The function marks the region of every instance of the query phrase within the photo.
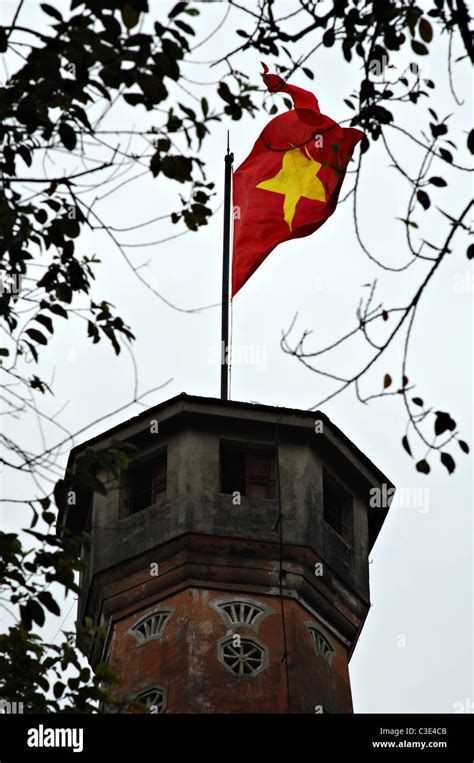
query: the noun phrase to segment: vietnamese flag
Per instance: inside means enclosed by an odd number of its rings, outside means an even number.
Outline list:
[[[295,108],[272,119],[263,130],[249,155],[233,175],[234,236],[232,271],[232,296],[234,296],[274,248],[284,241],[309,235],[318,229],[335,210],[347,166],[356,145],[364,135],[359,129],[343,128],[320,112],[317,99],[312,93],[296,86],[289,85],[276,75],[269,73],[265,64],[263,78],[270,92],[284,92],[291,96]]]

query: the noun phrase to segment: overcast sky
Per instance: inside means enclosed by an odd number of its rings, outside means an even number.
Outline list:
[[[450,476],[435,458],[430,476],[419,475],[401,445],[406,423],[400,400],[391,397],[361,405],[350,390],[322,407],[325,413],[400,488],[425,490],[419,508],[392,507],[370,558],[372,606],[350,665],[355,712],[452,712],[474,700],[472,677],[472,472],[470,458],[454,449],[458,469]],[[259,363],[233,366],[231,399],[307,409],[326,396],[333,387],[280,350],[280,337],[298,311],[294,339],[306,328],[313,330],[307,349],[318,349],[355,326],[355,311],[367,283],[379,278],[378,301],[389,307],[406,304],[428,267],[422,262],[399,274],[382,271],[364,255],[355,239],[351,202],[345,202],[315,235],[282,245],[263,264],[233,301],[233,335],[235,346],[252,348]],[[138,369],[140,393],[172,380],[145,400],[150,407],[182,391],[196,395],[219,396],[219,367],[213,362],[220,337],[219,307],[188,315],[169,308],[140,283],[108,236],[98,230],[80,238],[80,251],[100,257],[93,297],[110,300],[138,338],[132,348]],[[472,287],[464,240],[458,238],[452,256],[445,259],[421,303],[413,334],[407,374],[418,395],[436,410],[448,410],[458,422],[461,436],[472,445]],[[44,401],[43,410],[53,413],[65,406],[58,419],[71,433],[127,403],[134,396],[134,372],[130,354],[125,350],[118,359],[106,343],[93,347],[80,320],[58,321],[54,339],[42,353],[40,377],[54,380],[55,399]],[[183,231],[166,221],[117,235],[143,277],[169,300],[186,309],[220,302],[222,212],[219,208],[206,228],[157,245],[138,247]],[[401,266],[407,259],[404,225],[395,219],[404,216],[409,186],[392,170],[380,144],[366,154],[359,199],[360,227],[367,246],[386,264]],[[124,186],[100,202],[103,219],[118,227],[131,226],[179,208],[176,185],[148,176]],[[207,63],[238,44],[233,29],[249,29],[249,18],[232,8],[225,23],[209,42],[197,48],[184,70],[190,81],[176,97],[188,105],[205,95],[212,106],[220,103],[213,93],[226,66],[210,68]],[[292,82],[315,91],[322,111],[338,121],[351,115],[344,103],[361,73],[343,60],[339,47],[319,52],[307,63],[315,70],[314,82],[297,73]],[[236,167],[244,160],[269,116],[262,114],[255,119],[216,122],[202,152],[210,179],[216,182],[215,210],[222,202],[223,160],[228,128]],[[456,65],[456,88],[465,105],[457,108],[447,84],[445,40],[434,43],[437,53],[422,72],[439,83],[431,104],[440,116],[453,112],[453,139],[464,146],[471,112],[469,67],[465,62]],[[437,167],[450,183],[447,188],[433,191],[433,204],[459,215],[469,195],[468,173],[445,172],[445,165]],[[140,129],[160,122],[158,117],[119,104],[108,116],[107,129]],[[9,434],[35,451],[43,448],[36,415],[18,421],[2,421]],[[381,391],[384,373],[399,376],[400,345],[377,365],[362,387],[367,394]],[[417,173],[422,155],[409,140],[389,130],[390,145],[409,174]],[[227,3],[200,4],[202,16],[195,23],[199,43],[223,20]],[[358,343],[326,361],[323,369],[348,372],[366,357],[364,345]],[[429,240],[444,241],[447,221],[433,209],[425,213],[419,207],[416,220],[430,215]],[[409,129],[428,124],[425,104],[404,107],[400,122]],[[16,497],[31,497],[32,486],[5,472],[2,493]],[[261,68],[257,53],[240,54],[233,63],[256,83]],[[139,412],[137,405],[78,436],[75,444]],[[18,508],[2,509],[2,526],[8,530],[22,526]],[[37,2],[26,2],[23,23],[44,24]],[[174,3],[150,2],[154,18],[161,18]],[[1,11],[3,24],[12,17],[16,3],[4,0]],[[296,9],[296,2],[275,2],[279,16]],[[59,431],[45,426],[44,436],[50,446],[60,439]],[[63,618],[51,617],[46,633],[55,634]],[[57,464],[64,466],[69,446],[63,450]],[[298,49],[302,53],[310,47],[309,39]],[[73,610],[63,627],[72,627]],[[7,59],[11,72],[18,62]],[[121,181],[100,190],[101,195]],[[351,187],[348,176],[343,192]]]

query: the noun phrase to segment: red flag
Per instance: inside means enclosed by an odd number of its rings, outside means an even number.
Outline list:
[[[321,226],[335,210],[347,166],[356,145],[364,135],[359,129],[343,128],[321,112],[315,95],[299,87],[286,84],[281,78],[273,74],[267,74],[268,68],[264,65],[264,81],[271,92],[285,92],[291,96],[295,108],[272,119],[263,130],[248,157],[235,172],[233,179],[234,235],[232,273],[232,297],[236,294],[273,249],[282,242],[311,234]]]

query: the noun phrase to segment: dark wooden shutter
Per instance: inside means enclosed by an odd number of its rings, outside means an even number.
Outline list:
[[[167,480],[167,463],[165,459],[163,459],[152,465],[152,504],[160,503],[166,500]]]
[[[246,456],[246,493],[248,497],[265,498],[274,498],[273,464],[274,460],[272,454],[258,453],[248,453]]]

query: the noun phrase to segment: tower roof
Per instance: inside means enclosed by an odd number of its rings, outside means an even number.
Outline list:
[[[88,447],[106,448],[114,438],[139,444],[142,436],[147,434],[150,419],[157,420],[164,434],[188,425],[198,430],[230,423],[236,428],[248,433],[269,432],[273,429],[276,440],[280,431],[306,438],[335,461],[358,482],[365,485],[368,489],[386,484],[387,489],[395,487],[391,481],[323,412],[299,409],[192,395],[182,392],[99,434],[74,447],[69,454],[68,469],[72,466],[77,456]],[[73,512],[68,512],[65,523],[74,531],[81,531],[85,526],[88,508],[87,496],[82,496]],[[388,512],[388,508],[381,507],[368,511],[370,549],[372,548]],[[315,435],[315,421],[322,422],[321,432]]]

